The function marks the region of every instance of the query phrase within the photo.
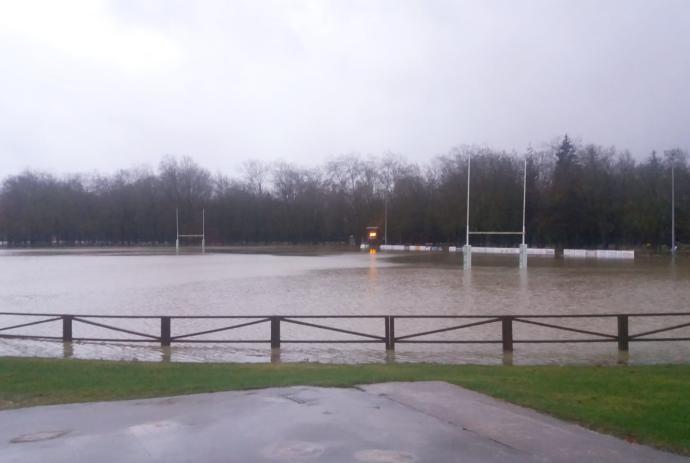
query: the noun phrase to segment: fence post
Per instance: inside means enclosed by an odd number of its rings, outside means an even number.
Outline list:
[[[629,336],[628,315],[617,315],[618,334],[617,338],[618,344],[618,351],[629,351]]]
[[[385,345],[385,349],[391,351],[395,350],[395,333],[394,322],[395,316],[384,316],[385,328],[385,339],[384,337]]]
[[[395,349],[395,316],[389,316],[388,321],[387,328],[388,326],[387,335],[387,350],[394,351]]]
[[[384,325],[385,329],[384,332],[385,332],[384,336],[385,350],[389,350],[390,339],[390,335],[389,328],[390,328],[389,323],[389,316],[384,316]]]
[[[171,318],[168,316],[161,316],[161,346],[170,346],[171,342]]]
[[[280,328],[280,317],[276,316],[270,317],[271,327],[271,348],[280,348],[281,342],[280,337],[281,339]]]
[[[62,335],[63,342],[72,342],[73,340],[72,327],[73,315],[62,315],[63,334]]]
[[[502,327],[502,338],[503,352],[513,352],[513,342],[512,317],[503,316],[505,317],[501,317]]]

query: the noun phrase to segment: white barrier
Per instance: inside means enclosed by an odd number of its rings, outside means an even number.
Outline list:
[[[581,258],[620,259],[635,259],[635,250],[595,250],[573,249],[564,249],[564,257]],[[443,251],[443,248],[439,246],[417,245],[382,245],[378,248],[382,251],[395,251],[399,252],[408,251],[424,252],[439,251]],[[504,255],[513,255],[518,256],[520,252],[520,248],[488,247],[484,247],[472,246],[472,253],[479,254]],[[540,256],[555,257],[555,249],[551,248],[527,248],[527,254],[531,256]],[[452,253],[463,252],[463,247],[449,246],[448,251]],[[369,249],[369,245],[362,243],[360,249],[365,250]]]
[[[380,249],[386,251],[404,251],[406,250],[404,245],[382,245],[381,244]]]
[[[443,251],[443,248],[439,246],[417,245],[382,245],[378,248],[382,251],[411,251],[424,252],[439,251]]]
[[[614,259],[635,259],[635,250],[624,250],[620,251],[616,250],[595,250],[573,249],[564,249],[564,257],[585,258]]]
[[[519,255],[520,249],[518,248],[482,247],[472,246],[472,253],[483,254],[512,255]],[[542,256],[548,256],[552,257],[555,256],[555,249],[549,248],[527,248],[527,255]],[[449,246],[449,252],[462,252],[463,248],[461,247]]]
[[[528,255],[545,256],[555,257],[555,249],[551,248],[528,248],[527,251]]]

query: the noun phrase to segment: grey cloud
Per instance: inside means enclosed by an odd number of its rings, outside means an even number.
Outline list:
[[[630,149],[635,157],[676,146],[690,149],[690,41],[688,35],[690,4],[686,1],[479,1],[215,1],[193,2],[154,0],[95,2],[49,2],[8,2],[0,6],[0,84],[3,96],[0,105],[0,177],[28,167],[63,172],[99,170],[108,171],[138,163],[156,164],[164,154],[187,154],[213,170],[231,171],[247,158],[284,159],[309,165],[338,153],[357,152],[378,154],[390,150],[422,162],[459,144],[474,143],[521,150],[567,132],[586,141]]]

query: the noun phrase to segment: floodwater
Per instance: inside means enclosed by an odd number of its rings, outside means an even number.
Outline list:
[[[530,257],[528,270],[517,269],[517,256],[473,256],[473,268],[465,272],[461,267],[461,255],[442,253],[371,254],[318,248],[252,250],[222,249],[202,255],[189,252],[177,256],[164,250],[104,250],[53,252],[0,250],[0,312],[118,315],[479,315],[546,315],[606,313],[690,312],[690,258],[643,257],[632,261],[565,260],[545,257]],[[690,359],[690,341],[658,342],[631,342],[629,355],[619,356],[616,343],[516,344],[513,356],[503,357],[500,344],[397,344],[394,355],[385,351],[383,344],[286,344],[272,352],[268,344],[174,344],[172,348],[161,348],[154,343],[74,342],[0,339],[0,355],[187,361],[286,361],[363,362],[412,361],[472,363],[687,363]],[[499,322],[417,338],[421,340],[498,340],[502,334]],[[384,335],[384,320],[380,319],[322,319],[305,321],[380,336]],[[357,337],[282,322],[281,339],[351,340]],[[547,327],[515,323],[514,340],[592,338],[592,336],[553,330]],[[546,319],[542,322],[616,335],[616,318],[606,319]],[[397,337],[474,321],[396,319]],[[205,320],[173,319],[172,336],[218,328],[251,320]],[[240,329],[200,336],[194,339],[268,339],[270,327],[265,323]],[[631,335],[676,324],[690,323],[690,316],[669,318],[630,317]],[[159,319],[99,319],[94,321],[157,336],[161,332]],[[133,336],[96,326],[74,322],[74,337],[125,338]],[[8,334],[61,336],[62,324],[58,321],[2,332]],[[0,328],[38,319],[1,315]],[[690,337],[690,326],[654,335],[658,337]]]

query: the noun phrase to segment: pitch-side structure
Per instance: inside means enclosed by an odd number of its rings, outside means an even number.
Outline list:
[[[526,155],[524,161],[523,184],[522,231],[470,231],[470,189],[471,167],[471,155],[468,155],[467,186],[466,230],[466,242],[463,248],[463,267],[468,270],[472,265],[472,250],[469,239],[471,235],[521,235],[521,240],[519,256],[519,268],[527,268],[527,247],[525,239],[526,235],[525,219],[526,215],[526,184],[527,162]]]
[[[201,250],[202,254],[205,254],[205,209],[202,209],[202,230],[201,234],[180,234],[179,225],[179,209],[176,208],[176,254],[179,254],[180,246],[180,238],[201,238]]]

